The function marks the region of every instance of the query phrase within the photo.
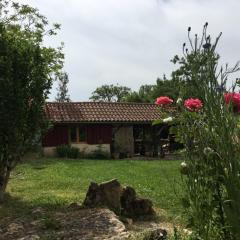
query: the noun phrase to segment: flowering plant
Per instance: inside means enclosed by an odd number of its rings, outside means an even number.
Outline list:
[[[239,70],[240,68],[237,64],[233,69],[220,70],[220,74],[217,70],[219,56],[215,51],[220,35],[214,43],[212,43],[206,32],[207,24],[204,25],[202,42],[197,34],[193,42],[189,36],[191,52],[186,48],[184,43],[183,48],[184,54],[182,58],[175,57],[175,62],[181,64],[175,75],[181,83],[180,97],[177,103],[178,112],[175,116],[174,124],[171,126],[172,132],[177,136],[177,140],[181,142],[185,148],[185,157],[184,162],[180,165],[180,170],[183,175],[183,181],[184,191],[181,199],[189,222],[188,226],[193,230],[197,237],[196,239],[213,240],[235,240],[240,239],[240,230],[239,226],[240,220],[240,139],[239,119],[229,110],[232,105],[234,111],[240,112],[240,93],[234,93],[232,88],[230,93],[223,94],[227,85],[228,75]],[[191,30],[189,27],[188,33],[189,35]],[[187,99],[183,102],[182,103],[182,99]]]
[[[224,96],[226,104],[228,105],[232,102],[234,110],[235,111],[240,112],[240,93],[225,93]]]
[[[169,105],[173,103],[173,100],[167,96],[161,96],[157,98],[155,103],[158,105],[163,106]]]
[[[203,106],[202,101],[200,99],[196,99],[190,98],[184,101],[184,106],[190,111],[196,111],[200,110]]]

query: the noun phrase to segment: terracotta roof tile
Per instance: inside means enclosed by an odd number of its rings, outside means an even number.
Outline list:
[[[92,122],[115,122],[113,123],[122,122],[151,122],[160,118],[161,116],[158,106],[154,104],[136,103],[117,103],[95,102],[78,102],[62,103],[50,102],[45,104],[45,112],[46,116],[51,122],[56,123],[69,123]]]

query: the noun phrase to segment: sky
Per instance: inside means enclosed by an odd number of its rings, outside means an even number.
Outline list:
[[[104,84],[117,84],[129,87],[133,90],[137,90],[142,84],[154,84],[157,78],[164,75],[169,76],[176,67],[169,61],[177,54],[182,55],[182,44],[187,41],[187,28],[191,26],[193,35],[196,33],[200,35],[205,22],[209,23],[208,31],[214,39],[221,32],[223,32],[217,51],[221,54],[221,64],[228,63],[233,66],[240,58],[240,13],[240,0],[122,0],[20,0],[18,1],[38,8],[40,12],[48,18],[51,23],[56,22],[61,24],[62,28],[58,35],[50,39],[46,39],[46,45],[57,46],[64,41],[65,64],[64,69],[69,75],[69,93],[72,101],[87,101],[95,89]],[[54,84],[49,100],[54,100],[56,93],[56,84]]]

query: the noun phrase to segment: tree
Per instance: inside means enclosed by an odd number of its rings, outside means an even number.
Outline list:
[[[68,88],[67,86],[69,82],[68,74],[66,72],[62,72],[57,76],[58,82],[59,84],[57,89],[58,91],[56,99],[55,99],[56,101],[61,103],[62,102],[70,102],[70,97],[68,93]]]
[[[158,78],[155,85],[142,85],[137,93],[136,91],[130,93],[125,99],[126,102],[133,102],[150,103],[154,103],[157,97],[162,96],[168,96],[176,100],[179,94],[179,86],[177,81],[172,79],[167,79],[164,74],[163,79]]]
[[[162,96],[167,96],[175,100],[178,98],[179,94],[179,86],[178,81],[177,81],[174,79],[168,79],[164,76],[163,75],[163,79],[158,78],[156,84],[156,85],[153,90],[152,95],[152,99],[155,101],[157,97]]]
[[[10,0],[0,1],[0,96],[0,200],[3,200],[5,190],[12,170],[21,159],[23,155],[29,148],[40,136],[42,127],[45,126],[43,114],[44,104],[51,87],[56,74],[61,70],[63,63],[64,56],[62,52],[62,47],[57,48],[45,47],[43,44],[44,36],[56,35],[56,31],[60,28],[59,24],[54,24],[53,28],[47,30],[48,22],[46,18],[40,14],[38,10],[27,5],[21,5]]]
[[[149,85],[145,84],[147,85],[142,85],[137,92],[135,91],[128,94],[124,100],[127,102],[133,102],[144,103],[148,103],[153,102],[152,95],[152,93],[155,87],[155,85]]]
[[[117,85],[115,87],[112,83],[111,85],[103,85],[100,87],[99,87],[93,92],[91,98],[90,96],[90,100],[104,102],[119,102],[123,101],[126,96],[130,93],[131,89],[125,86],[121,86]]]

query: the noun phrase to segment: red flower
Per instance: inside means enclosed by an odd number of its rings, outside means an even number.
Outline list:
[[[192,111],[196,111],[202,108],[203,105],[200,99],[195,99],[191,98],[189,99],[188,99],[184,101],[184,105],[188,110]]]
[[[162,96],[157,98],[155,103],[158,105],[163,105],[161,106],[172,104],[173,102],[174,101],[170,98],[166,96]]]
[[[227,105],[231,103],[229,102],[232,102],[234,108],[237,109],[237,112],[240,112],[240,93],[225,93],[224,96],[225,100]]]

